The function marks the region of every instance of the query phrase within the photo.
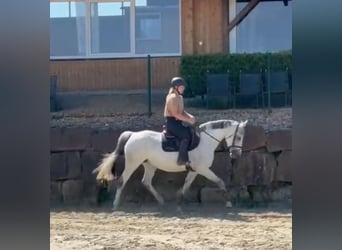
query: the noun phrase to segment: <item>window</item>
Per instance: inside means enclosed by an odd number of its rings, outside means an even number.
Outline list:
[[[91,0],[75,1],[51,0],[50,5],[50,56],[52,59],[65,58],[91,58],[114,57],[144,56],[148,54],[155,55],[181,55],[180,26],[180,0]]]
[[[91,53],[128,53],[131,51],[130,42],[130,2],[105,2],[101,3],[99,2],[97,3],[91,3]]]
[[[86,51],[85,45],[86,41],[85,20],[85,3],[79,2],[51,2],[50,5],[50,56],[78,56],[85,55]]]
[[[160,14],[154,14],[144,13],[142,14],[137,14],[136,17],[137,22],[136,29],[136,38],[139,40],[161,40],[161,19]]]
[[[136,1],[136,17],[135,28],[136,26],[135,35],[136,36],[135,45],[137,54],[157,53],[162,53],[167,50],[170,53],[180,53],[180,39],[179,0],[149,0],[145,1]]]
[[[260,2],[236,28],[236,53],[243,53],[266,52],[274,52],[288,50],[292,49],[292,1],[288,1],[288,6],[284,5],[283,1],[269,1],[264,2]],[[236,2],[236,13],[239,13],[247,4],[246,2]]]

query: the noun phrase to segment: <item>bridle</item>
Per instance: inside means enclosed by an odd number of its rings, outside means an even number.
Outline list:
[[[227,139],[231,138],[233,136],[232,146],[228,146],[228,151],[231,148],[242,148],[242,146],[236,145],[235,146],[235,141],[237,133],[239,126],[240,125],[237,125],[233,135],[228,136],[229,137],[224,137],[221,141],[214,137],[204,130],[202,130],[203,132],[211,138],[213,139],[219,143],[224,139],[226,140]]]

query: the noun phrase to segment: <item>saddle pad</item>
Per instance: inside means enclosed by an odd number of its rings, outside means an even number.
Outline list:
[[[174,136],[169,136],[164,133],[161,133],[162,139],[162,149],[166,152],[178,152],[179,148],[179,139],[178,139]]]
[[[162,145],[162,149],[166,152],[178,152],[179,150],[180,139],[174,136],[166,134],[167,133],[163,132],[161,133],[162,139],[161,137]],[[192,134],[192,136],[188,150],[192,150],[198,146],[200,139],[199,134],[197,134],[193,129]]]

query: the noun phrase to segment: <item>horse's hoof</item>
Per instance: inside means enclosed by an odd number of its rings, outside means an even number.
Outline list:
[[[112,209],[113,212],[118,210],[118,205],[114,205]]]
[[[183,213],[183,211],[182,207],[178,205],[176,209],[177,212],[179,213]]]
[[[229,201],[227,201],[225,205],[226,208],[232,208],[233,207],[231,202]]]

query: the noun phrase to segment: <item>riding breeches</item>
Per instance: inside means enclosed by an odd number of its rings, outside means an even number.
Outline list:
[[[183,164],[189,161],[188,150],[191,138],[191,133],[190,128],[183,125],[181,121],[176,119],[172,117],[166,117],[166,127],[169,132],[180,139],[179,153],[178,160],[178,164],[182,165]]]

